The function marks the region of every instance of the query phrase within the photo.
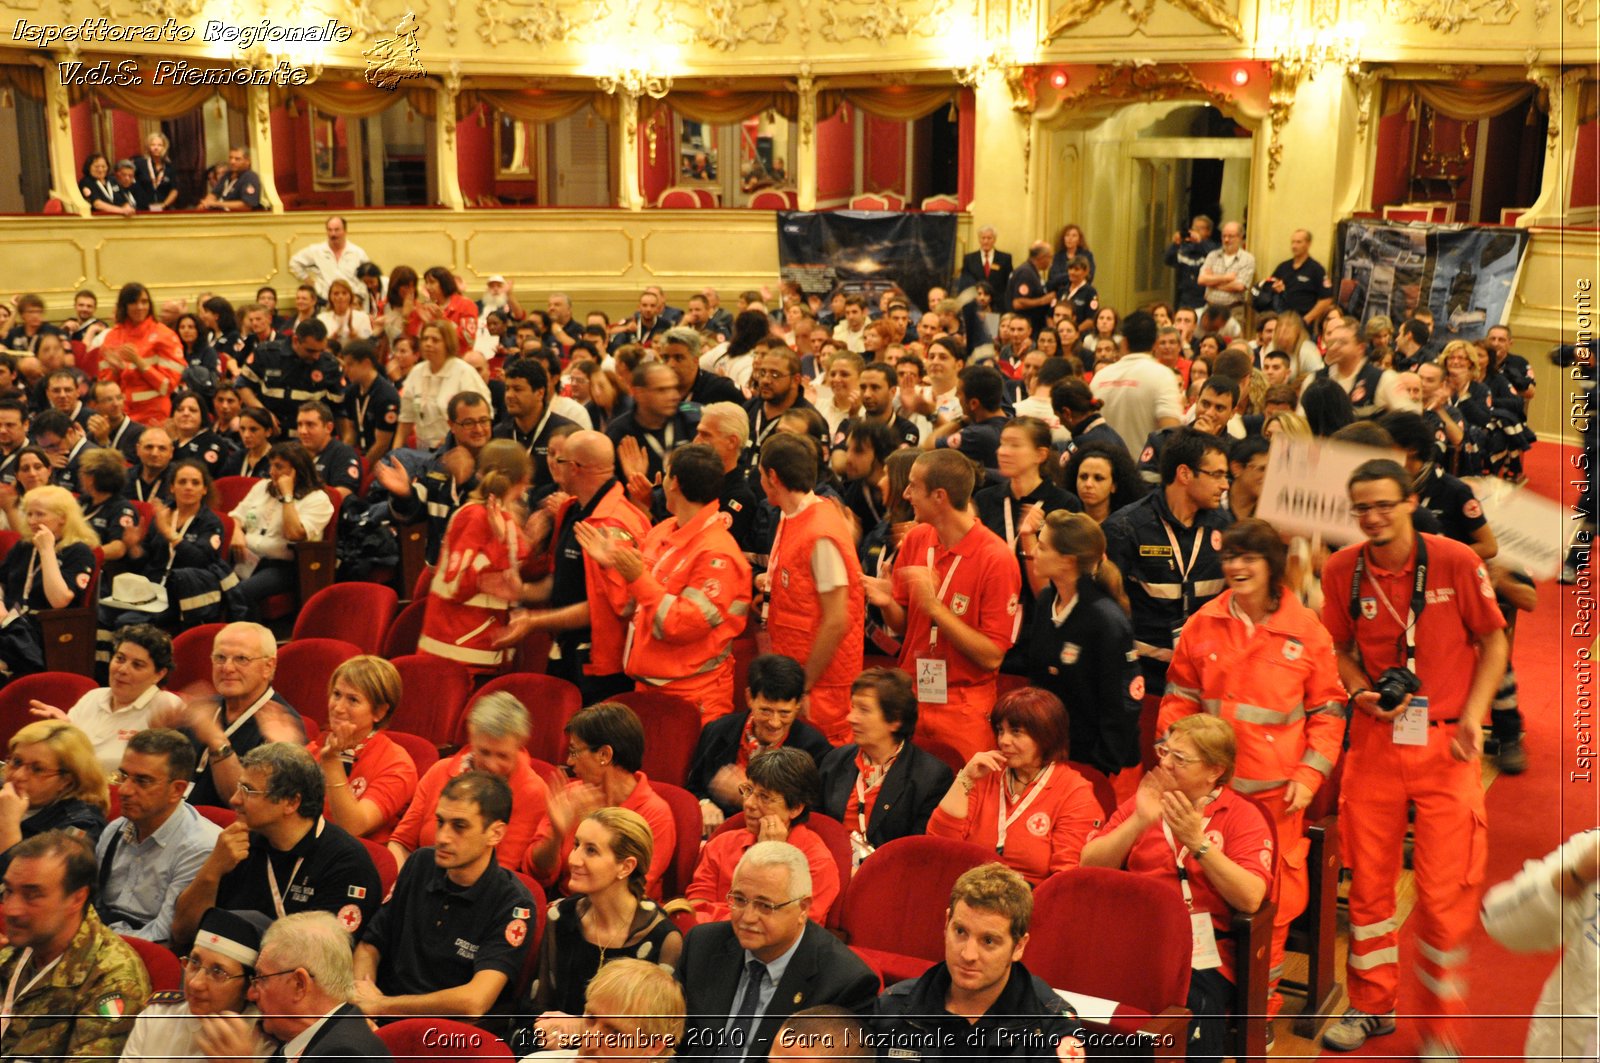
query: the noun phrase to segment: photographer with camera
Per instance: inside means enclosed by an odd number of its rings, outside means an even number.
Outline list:
[[[1400,872],[1409,804],[1415,804],[1414,865],[1418,893],[1417,1018],[1426,1059],[1457,1059],[1458,1029],[1467,1004],[1457,972],[1464,965],[1485,871],[1487,828],[1479,762],[1484,722],[1508,660],[1503,620],[1486,570],[1471,549],[1450,539],[1416,532],[1411,518],[1417,506],[1409,475],[1396,461],[1376,460],[1359,465],[1347,484],[1352,510],[1366,541],[1337,551],[1325,564],[1323,623],[1333,637],[1341,679],[1352,694],[1349,745],[1341,793],[1342,841],[1353,876],[1350,894],[1351,941],[1347,972],[1351,1008],[1324,1035],[1325,1046],[1346,1051],[1360,1047],[1369,1036],[1394,1033],[1399,971],[1395,886]]]

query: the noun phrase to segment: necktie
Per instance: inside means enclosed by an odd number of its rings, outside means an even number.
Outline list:
[[[984,272],[986,277],[990,275],[992,265],[990,253],[986,252],[984,254]]]
[[[746,1055],[755,1024],[754,1020],[758,1009],[761,986],[766,973],[766,966],[758,960],[751,959],[747,964],[745,989],[729,1029],[729,1043],[730,1054],[736,1057]],[[742,1031],[743,1037],[734,1037],[734,1031]]]

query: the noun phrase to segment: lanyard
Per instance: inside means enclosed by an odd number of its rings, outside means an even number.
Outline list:
[[[1426,605],[1425,594],[1428,564],[1425,542],[1419,534],[1416,539],[1416,551],[1413,589],[1407,617],[1403,622],[1375,577],[1371,582],[1376,597],[1395,621],[1403,626],[1403,635],[1397,642],[1397,649],[1403,647],[1409,671],[1416,672],[1415,644],[1417,623]],[[1353,572],[1349,610],[1352,620],[1361,617],[1359,590],[1366,568],[1367,549],[1363,547],[1357,556]]]
[[[1008,548],[1015,549],[1017,538],[1014,528],[1014,519],[1012,509],[1013,500],[1009,494],[1003,499],[1003,507],[1005,538]]]
[[[957,553],[937,592],[937,598],[941,603],[946,604],[945,597],[962,556]],[[936,646],[938,637],[938,628],[936,624],[931,624],[929,635],[929,646],[930,650]],[[927,550],[927,565],[930,571],[935,571],[935,554],[934,549],[931,545]]]
[[[23,969],[31,960],[33,952],[32,947],[23,950],[8,986],[4,999],[3,1010],[0,1010],[0,1037],[4,1036],[14,1018],[14,1008],[19,998],[24,995],[49,973],[61,961],[65,952],[37,971],[31,979],[18,991],[17,985]]]
[[[224,729],[223,736],[229,738],[247,721],[252,718],[271,697],[272,689],[270,685],[267,691],[235,721]],[[210,752],[209,746],[201,753],[196,766],[196,777],[206,770],[209,762]],[[225,710],[225,706],[219,704],[215,718],[220,720]],[[192,780],[185,796],[192,792],[194,785]]]
[[[223,182],[222,190],[218,198],[226,198],[232,191],[237,181],[237,177],[230,177]]]
[[[364,449],[372,444],[366,435],[366,412],[370,405],[373,388],[363,394],[358,391],[355,401],[355,410],[356,414],[355,425],[358,436],[358,442],[362,444]]]
[[[1187,564],[1183,564],[1181,548],[1175,533],[1166,520],[1162,518],[1161,523],[1173,551],[1173,565],[1178,570],[1181,586],[1181,608],[1183,617],[1189,616],[1189,575],[1194,569],[1204,538],[1203,530],[1196,524],[1194,531],[1194,541],[1192,550]]]
[[[858,772],[855,784],[855,794],[857,801],[856,815],[859,833],[865,838],[869,811],[868,794],[881,789],[888,771],[904,748],[903,741],[882,764],[873,765],[870,774],[876,775],[876,782],[869,788],[866,783],[867,772]]]
[[[642,431],[642,439],[658,457],[664,460],[666,451],[671,449],[675,446],[676,438],[676,431],[675,424],[669,420],[664,426],[662,432],[665,442],[656,438],[656,436],[647,430]],[[545,419],[549,418],[549,411],[546,412]],[[539,428],[542,428],[544,422],[542,420]]]
[[[1191,913],[1195,911],[1192,893],[1189,883],[1189,874],[1184,862],[1184,857],[1189,851],[1186,845],[1181,847],[1175,841],[1168,823],[1163,818],[1162,827],[1167,843],[1174,853],[1178,879],[1188,909]],[[1201,827],[1203,835],[1214,817],[1208,817],[1203,820]],[[1220,791],[1214,791],[1208,796],[1207,803],[1215,799]]]
[[[40,564],[38,552],[36,548],[29,560],[22,597],[17,607],[19,612],[26,613],[32,611],[30,600],[33,583]]]
[[[527,437],[527,441],[524,448],[531,458],[534,454],[538,439],[543,432],[553,412],[552,408],[547,404],[544,414]],[[515,426],[513,422],[513,431],[515,431]]]
[[[115,194],[110,182],[103,180],[96,180],[102,194],[107,201],[115,202]]]
[[[1026,796],[1008,816],[1006,812],[1006,792],[1005,781],[1003,777],[999,781],[997,797],[997,828],[996,855],[1003,855],[1008,827],[1019,818],[1042,792],[1053,773],[1054,761],[1040,773],[1031,785]]]
[[[268,884],[272,897],[274,908],[279,918],[283,918],[287,914],[271,860],[271,853],[269,852],[266,859]],[[304,862],[305,856],[297,858],[290,872],[285,889],[292,891],[293,882]],[[319,815],[315,829],[314,837],[320,838],[325,822]]]
[[[175,558],[177,544],[168,544],[168,557],[161,582],[164,586],[170,574]],[[181,525],[176,531],[180,543],[182,542],[199,511],[198,511]]]

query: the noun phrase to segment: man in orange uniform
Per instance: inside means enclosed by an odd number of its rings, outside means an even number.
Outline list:
[[[637,681],[638,689],[659,689],[682,696],[699,707],[703,724],[733,711],[734,671],[730,645],[746,626],[751,600],[751,568],[721,519],[719,499],[723,481],[722,462],[709,446],[691,443],[672,452],[663,491],[671,517],[652,528],[641,551],[582,523],[575,528],[580,545],[602,568],[614,568],[628,585],[634,610],[624,654],[625,672]]]
[[[1419,900],[1412,917],[1418,922],[1416,973],[1421,989],[1417,1019],[1426,1058],[1457,1060],[1457,1032],[1467,1001],[1456,970],[1464,964],[1485,871],[1487,829],[1480,766],[1483,724],[1508,661],[1504,624],[1487,572],[1472,549],[1446,538],[1416,533],[1411,519],[1417,505],[1409,477],[1398,463],[1380,460],[1363,463],[1348,481],[1351,506],[1367,542],[1341,549],[1324,565],[1324,621],[1336,647],[1341,678],[1352,693],[1350,743],[1340,797],[1341,845],[1353,875],[1350,895],[1351,943],[1347,971],[1351,1009],[1324,1034],[1324,1045],[1341,1050],[1357,1049],[1369,1036],[1393,1033],[1399,976],[1395,894],[1410,803],[1415,805],[1414,864]],[[1400,685],[1399,667],[1407,669],[1421,682]]]
[[[1279,847],[1277,907],[1272,942],[1270,1012],[1275,1014],[1282,1002],[1276,991],[1289,927],[1307,903],[1309,839],[1304,836],[1303,813],[1339,758],[1343,738],[1346,692],[1340,681],[1332,641],[1316,615],[1285,591],[1286,547],[1275,529],[1265,521],[1249,517],[1222,534],[1220,557],[1227,588],[1186,622],[1170,662],[1157,730],[1162,735],[1180,718],[1204,712],[1221,717],[1233,727],[1237,748],[1233,790],[1254,797],[1274,819]]]
[[[976,478],[972,462],[957,451],[937,450],[920,455],[913,464],[906,493],[918,523],[903,540],[891,579],[862,577],[869,603],[878,606],[889,628],[904,635],[899,666],[914,678],[920,710],[919,735],[947,743],[966,760],[994,744],[988,717],[996,698],[996,676],[1006,651],[1015,642],[1020,622],[1020,574],[1012,549],[983,525],[968,506]]]
[[[535,513],[534,522],[550,532],[553,572],[544,608],[518,614],[496,644],[515,645],[531,631],[550,631],[554,636],[548,673],[578,685],[586,706],[633,688],[623,671],[623,653],[628,625],[623,615],[630,599],[628,587],[616,571],[604,569],[579,547],[576,530],[580,523],[622,543],[642,543],[650,531],[648,520],[628,502],[623,485],[614,476],[615,455],[612,440],[596,431],[572,432],[550,460],[567,497],[550,517],[544,509]],[[535,540],[543,538],[542,529],[535,527]]]
[[[860,590],[861,571],[851,532],[840,506],[821,500],[814,492],[821,454],[811,438],[780,431],[767,439],[760,452],[761,484],[769,501],[783,513],[769,554],[767,623],[773,651],[804,663],[811,721],[833,745],[846,745],[852,741],[849,721],[851,685],[863,669],[864,602]]]

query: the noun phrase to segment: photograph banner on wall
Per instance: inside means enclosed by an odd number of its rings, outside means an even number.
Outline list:
[[[780,270],[783,281],[796,281],[806,293],[826,296],[836,288],[873,297],[897,283],[920,306],[925,306],[928,288],[948,285],[954,271],[957,218],[950,213],[829,212],[778,212],[777,217]]]
[[[1484,337],[1490,327],[1503,323],[1529,238],[1526,230],[1502,227],[1466,226],[1436,226],[1353,219],[1339,223],[1338,303],[1347,314],[1364,323],[1373,316],[1386,315],[1396,327],[1422,305],[1433,312],[1434,324],[1432,345],[1435,349],[1452,340],[1475,340]]]

